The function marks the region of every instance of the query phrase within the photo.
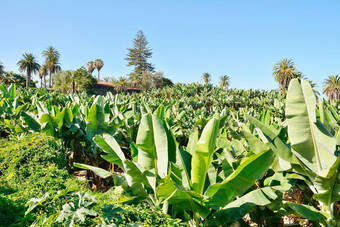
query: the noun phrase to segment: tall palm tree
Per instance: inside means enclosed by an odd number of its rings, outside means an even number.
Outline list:
[[[95,62],[91,61],[87,63],[87,67],[88,71],[91,73],[91,76],[93,72],[96,67],[95,64]]]
[[[32,73],[35,74],[39,71],[40,67],[34,55],[30,53],[29,54],[25,53],[24,55],[23,53],[23,59],[20,60],[17,64],[19,67],[19,71],[22,72],[26,71],[27,76],[26,79],[26,89],[29,89],[30,85],[31,77]]]
[[[114,83],[114,87],[117,93],[120,93],[125,91],[128,85],[129,84],[127,79],[123,77],[119,77],[117,81]]]
[[[228,87],[230,83],[230,79],[229,76],[225,75],[221,75],[223,76],[220,76],[220,86],[223,87]]]
[[[211,75],[210,74],[206,72],[207,73],[203,73],[202,78],[204,82],[204,83],[206,86],[209,82],[210,84],[211,79]]]
[[[338,75],[332,76],[334,75],[330,76],[324,81],[323,89],[323,93],[327,95],[329,100],[333,100],[334,99],[339,100],[340,98],[340,76]]]
[[[299,77],[301,77],[301,73],[297,71],[296,66],[295,68],[295,63],[290,59],[285,58],[280,61],[276,63],[273,69],[273,76],[276,82],[278,82],[283,92],[285,93],[287,90],[291,79]]]
[[[59,66],[59,70],[60,69],[60,65],[59,61],[60,55],[58,51],[52,46],[48,46],[47,49],[42,52],[42,56],[45,57],[45,63],[48,67],[49,75],[49,87],[52,87],[52,73],[55,73],[52,68],[54,67],[55,69],[55,63],[50,64],[53,58],[54,62],[57,62]]]
[[[104,64],[104,63],[101,59],[97,59],[95,62],[95,67],[98,71],[98,81],[100,81],[100,71]]]
[[[43,82],[42,84],[43,78],[45,82],[45,79],[48,74],[48,69],[46,64],[45,64],[43,65],[42,66],[39,71],[39,75],[41,82],[41,89],[43,86]],[[46,87],[46,82],[44,83],[45,85],[45,89]]]

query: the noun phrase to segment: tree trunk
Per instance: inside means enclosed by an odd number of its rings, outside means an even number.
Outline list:
[[[43,87],[42,80],[43,77],[40,77],[41,83],[41,89]]]
[[[100,70],[98,70],[98,83],[100,80]]]
[[[72,94],[75,94],[75,82],[73,80],[72,85]]]
[[[49,74],[49,86],[51,89],[52,84],[51,86],[51,71]]]
[[[26,89],[28,90],[30,86],[30,70],[27,70],[27,74],[26,83]]]

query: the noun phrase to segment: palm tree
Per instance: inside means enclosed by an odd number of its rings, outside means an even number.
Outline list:
[[[297,70],[293,61],[290,59],[284,58],[286,59],[283,59],[277,63],[275,65],[273,69],[273,76],[276,82],[278,82],[281,88],[284,93],[287,91],[290,80],[294,78],[301,77],[301,73],[297,71]]]
[[[211,75],[210,74],[206,72],[207,73],[203,73],[202,78],[204,82],[204,83],[206,86],[209,82],[210,84],[211,79]]]
[[[45,82],[45,78],[48,74],[48,72],[47,65],[45,64],[43,65],[42,66],[39,71],[39,75],[41,82],[41,89],[43,85],[42,84],[43,78]],[[45,89],[46,87],[46,82],[44,83],[45,85]]]
[[[100,81],[100,71],[104,64],[104,63],[101,59],[97,59],[95,62],[95,67],[98,71],[98,81]]]
[[[13,74],[15,73],[12,72],[6,72],[1,75],[0,73],[0,82],[6,85],[10,85],[10,84],[15,82],[13,78]]]
[[[114,87],[117,93],[121,93],[121,92],[125,91],[128,85],[129,84],[127,79],[123,77],[119,77],[117,81],[114,83]]]
[[[339,100],[340,98],[340,76],[338,75],[332,76],[334,75],[330,76],[324,82],[323,89],[323,93],[327,95],[329,100],[333,100],[334,99]]]
[[[54,66],[54,70],[56,69],[55,62],[59,63],[58,64],[59,69],[60,71],[60,65],[59,61],[60,55],[58,51],[52,46],[51,46],[42,52],[42,56],[45,57],[45,63],[47,66],[49,73],[49,87],[52,87],[52,73],[57,73],[52,69]],[[51,64],[52,58],[54,62],[54,63]]]
[[[60,71],[61,69],[59,61],[59,57],[55,56],[52,56],[47,65],[48,69],[50,73],[50,85],[51,83],[51,75],[56,73]],[[52,78],[52,85],[53,83],[53,76]]]
[[[132,73],[128,75],[130,76],[129,77],[131,84],[131,85],[133,88],[137,88],[139,86],[140,82],[139,78],[140,76],[136,73]]]
[[[26,80],[26,89],[29,89],[30,86],[31,76],[32,73],[35,74],[39,71],[40,67],[34,55],[30,53],[29,54],[25,53],[24,55],[23,53],[23,59],[20,60],[17,64],[19,67],[19,71],[22,72],[26,71],[27,75]]]
[[[229,76],[225,75],[221,75],[223,76],[220,76],[220,86],[223,87],[228,87],[230,83],[230,79]]]
[[[95,64],[95,62],[91,61],[87,63],[87,67],[88,71],[91,73],[91,76],[93,72],[96,67]]]
[[[0,76],[1,76],[5,73],[3,64],[0,60]]]

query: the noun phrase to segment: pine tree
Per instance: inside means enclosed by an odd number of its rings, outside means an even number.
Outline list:
[[[147,60],[152,57],[152,54],[151,49],[147,48],[148,42],[142,30],[139,30],[136,37],[133,42],[134,43],[134,47],[132,48],[128,48],[128,53],[126,58],[124,59],[128,61],[128,65],[126,66],[133,66],[135,67],[133,73],[135,73],[139,75],[140,78],[142,74],[142,73],[146,71],[154,72],[154,66],[150,63]]]

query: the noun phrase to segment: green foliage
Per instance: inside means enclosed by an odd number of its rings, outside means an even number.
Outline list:
[[[74,203],[72,202],[67,203],[63,205],[63,208],[60,214],[56,220],[56,222],[64,223],[63,224],[63,225],[72,227],[77,221],[81,223],[85,223],[85,218],[87,215],[91,216],[95,216],[98,214],[90,208],[96,200],[95,201],[95,197],[91,196],[87,193],[81,193],[79,192],[75,194],[79,197],[78,198]]]
[[[139,30],[136,37],[133,42],[134,47],[132,48],[128,48],[128,53],[126,58],[124,59],[128,61],[128,66],[134,66],[134,73],[139,74],[137,75],[141,76],[143,72],[147,71],[154,72],[154,68],[152,64],[148,62],[148,58],[151,58],[152,54],[151,49],[147,48],[148,42],[142,30]]]
[[[66,71],[61,71],[55,76],[53,84],[53,89],[57,91],[60,91],[64,93],[68,93],[81,92],[85,91],[90,87],[96,82],[96,80],[83,66],[75,71],[68,70]]]
[[[19,215],[20,223],[31,223],[34,218],[40,223],[58,225],[66,221],[80,225],[131,225],[127,220],[136,214],[128,215],[129,204],[151,204],[145,212],[155,211],[156,217],[160,210],[191,225],[227,226],[236,221],[242,224],[255,223],[259,225],[276,226],[288,215],[309,219],[309,225],[337,226],[340,182],[339,174],[340,118],[338,102],[316,101],[310,83],[301,79],[292,79],[286,97],[280,93],[252,90],[225,89],[208,85],[191,84],[187,85],[178,84],[171,87],[128,95],[123,94],[100,96],[89,96],[85,94],[66,95],[39,91],[32,93],[0,85],[0,119],[8,137],[18,137],[35,132],[45,133],[61,140],[61,157],[65,158],[64,152],[72,168],[72,162],[79,162],[73,166],[86,169],[89,175],[93,173],[102,177],[91,178],[92,188],[98,189],[95,201],[87,206],[79,205],[79,197],[71,187],[69,192],[61,182],[52,193],[43,187],[27,205],[27,215]],[[5,186],[6,202],[14,209],[22,210],[23,203],[18,203],[13,189]],[[156,226],[160,219],[146,221],[147,217],[137,219]],[[287,193],[296,192],[297,198],[288,201]],[[16,159],[12,162],[28,168],[22,160]],[[85,209],[88,214],[76,215],[80,209]],[[106,193],[99,193],[112,185],[116,185]],[[164,219],[166,225],[175,220]],[[64,217],[55,222],[62,212]],[[42,171],[35,170],[39,178]],[[48,197],[43,196],[45,192],[49,193]],[[30,199],[26,196],[25,202]]]
[[[178,227],[183,226],[188,226],[180,221],[182,220],[176,219],[172,219],[169,215],[165,214],[159,209],[150,206],[144,203],[142,203],[135,206],[130,206],[128,205],[123,207],[124,211],[122,214],[122,220],[123,218],[122,226],[143,226],[147,227],[158,226],[174,226]]]
[[[334,75],[336,76],[329,76],[326,80],[325,78],[323,88],[323,92],[329,99],[330,100],[339,100],[340,98],[340,79],[339,75]]]
[[[12,72],[4,72],[4,74],[0,76],[1,83],[5,84],[6,85],[14,84],[18,87],[25,88],[26,86],[26,76]],[[30,84],[30,88],[36,88],[37,81],[31,81]]]
[[[4,219],[4,215],[9,223],[18,221],[22,221],[25,211],[24,206],[31,197],[40,197],[46,192],[52,190],[56,190],[68,188],[69,190],[76,189],[78,190],[86,188],[85,184],[75,179],[69,175],[65,167],[65,157],[61,151],[60,146],[55,142],[53,138],[38,135],[36,136],[25,137],[19,140],[1,140],[0,147],[0,191],[1,201],[0,205],[1,209],[0,219]],[[4,209],[4,206],[13,207],[10,209]]]
[[[155,89],[163,87],[163,73],[161,72],[152,73],[151,71],[143,71],[142,73],[139,87],[143,89],[144,90],[148,91],[152,89]]]
[[[33,74],[35,74],[39,72],[40,66],[36,59],[34,55],[30,53],[29,54],[25,53],[24,55],[23,53],[23,59],[22,59],[17,63],[20,72],[26,72],[26,88],[27,90],[30,86],[30,83],[32,75]]]
[[[60,226],[61,224],[64,226],[133,226],[186,226],[177,219],[171,219],[170,216],[163,213],[159,210],[144,203],[137,205],[126,205],[120,206],[112,204],[112,198],[110,193],[107,197],[104,192],[103,194],[94,196],[84,192],[72,193],[66,190],[62,190],[62,191],[47,193],[41,198],[32,198],[27,204],[28,208],[26,212],[27,216],[31,213],[37,216],[33,224],[36,226]]]
[[[60,71],[61,70],[60,63],[60,55],[58,51],[52,46],[50,46],[45,49],[47,50],[42,51],[42,55],[45,59],[45,66],[47,70],[49,73],[49,87],[52,87],[52,74],[54,74]]]

